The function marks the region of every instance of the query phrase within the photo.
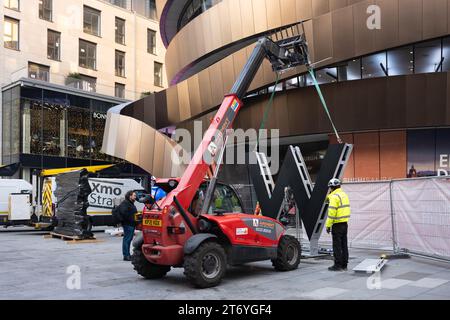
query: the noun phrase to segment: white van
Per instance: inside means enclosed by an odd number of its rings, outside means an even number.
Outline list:
[[[95,178],[90,178],[88,179],[92,192],[88,198],[90,204],[87,210],[87,214],[91,216],[93,226],[108,226],[113,225],[112,218],[112,210],[114,206],[120,204],[125,198],[126,193],[129,191],[135,191],[139,194],[146,193],[145,189],[139,183],[132,179]],[[58,203],[54,193],[57,187],[55,177],[47,177],[44,181],[44,185],[48,185],[49,190],[51,187],[51,197],[47,196],[45,188],[43,193],[42,206],[44,208],[54,208],[54,204]],[[142,203],[135,202],[139,214],[143,212],[144,206]]]
[[[26,224],[30,221],[33,210],[31,203],[31,197],[33,188],[31,184],[24,180],[14,179],[0,179],[0,225],[5,225]]]

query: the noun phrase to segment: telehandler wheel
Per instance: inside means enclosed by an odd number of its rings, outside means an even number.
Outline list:
[[[227,261],[225,250],[221,245],[215,242],[205,242],[198,247],[194,253],[185,256],[184,261],[184,274],[193,285],[199,288],[208,288],[216,286],[220,283],[226,271]]]
[[[285,235],[280,240],[278,247],[277,255],[277,259],[272,260],[272,264],[277,271],[291,271],[297,269],[300,262],[301,254],[301,246],[299,242],[296,238],[291,236]]]
[[[134,269],[138,274],[147,279],[158,279],[162,278],[170,271],[171,267],[165,266],[156,265],[149,262],[145,257],[140,248],[134,248],[133,255],[132,253],[131,261],[134,267]]]

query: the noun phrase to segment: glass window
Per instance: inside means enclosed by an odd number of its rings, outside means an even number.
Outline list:
[[[321,84],[332,83],[337,82],[338,78],[337,73],[337,68],[326,68],[324,69],[318,70],[316,73],[316,79],[319,84]]]
[[[43,124],[42,128],[43,136],[43,147],[42,151],[44,155],[53,156],[65,156],[65,111],[66,107],[57,103],[53,102],[51,98],[47,100],[44,100],[43,107]]]
[[[443,39],[443,63],[442,70],[443,72],[447,72],[450,71],[450,37],[448,37]]]
[[[414,51],[413,46],[407,46],[388,51],[388,72],[389,76],[406,75],[414,73]]]
[[[115,86],[115,96],[121,98],[125,98],[125,86],[124,84],[116,83]]]
[[[109,0],[110,3],[117,6],[127,9],[128,8],[127,4],[127,0]]]
[[[83,23],[84,28],[84,32],[97,36],[100,36],[101,32],[101,12],[95,9],[85,6],[84,7],[84,25]]]
[[[116,50],[115,55],[115,72],[116,76],[123,77],[125,77],[125,52],[120,51]]]
[[[8,158],[11,154],[11,109],[12,99],[11,95],[13,90],[7,90],[2,93],[2,129],[3,133],[2,140],[3,141],[2,146],[2,151],[3,161],[7,163],[9,162],[9,158]]]
[[[125,45],[125,20],[121,19],[116,17],[115,22],[115,38],[116,43],[120,44]]]
[[[97,44],[86,41],[80,39],[79,42],[79,65],[82,67],[94,70],[96,69],[96,54]]]
[[[157,16],[156,1],[154,0],[133,0],[132,2],[133,10],[139,14],[151,19],[156,20],[157,20]]]
[[[5,7],[10,9],[19,10],[20,6],[20,1],[18,0],[4,0],[4,5]]]
[[[89,159],[90,157],[90,110],[88,109],[70,107],[67,112],[68,122],[68,141],[67,145],[68,151],[68,156],[72,158]]]
[[[32,63],[30,62],[28,66],[28,68],[29,78],[49,82],[50,74],[50,67],[41,65],[39,64]]]
[[[52,0],[39,0],[39,18],[44,20],[51,21],[52,21]]]
[[[386,53],[384,52],[365,57],[362,58],[362,75],[363,79],[377,77],[382,77],[386,76],[385,72],[383,70],[383,66],[385,69],[387,65],[386,58]]]
[[[19,21],[8,17],[5,17],[4,22],[4,47],[9,49],[18,50],[19,50]]]
[[[93,106],[92,127],[91,146],[91,153],[92,159],[97,160],[108,160],[109,156],[101,152],[103,141],[103,135],[106,125],[107,114],[107,110],[112,106],[110,105],[106,106],[102,106],[100,101],[93,101],[94,105]]]
[[[441,39],[438,40],[430,41],[418,44],[415,45],[415,54],[414,52],[415,60],[415,73],[425,73],[438,72],[442,70],[442,66],[441,62],[442,56],[442,43]]]
[[[147,37],[148,52],[152,54],[156,54],[156,31],[155,31],[148,29],[148,35],[147,33],[148,39]]]
[[[59,61],[61,58],[61,33],[55,31],[49,30],[48,31],[48,47],[47,49],[48,53],[48,57],[49,59]]]
[[[34,100],[24,99],[22,103],[22,152],[25,154],[34,154],[38,155],[42,154],[42,112],[43,110],[42,101]]]
[[[338,68],[338,77],[339,81],[346,81],[357,80],[361,79],[361,59],[352,59],[354,60],[347,61],[344,65],[340,65]]]
[[[163,64],[156,62],[154,64],[154,85],[157,86],[162,87],[163,85]]]

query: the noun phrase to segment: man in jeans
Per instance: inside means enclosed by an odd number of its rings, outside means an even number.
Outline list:
[[[119,212],[122,219],[122,226],[124,231],[123,244],[122,242],[123,260],[126,261],[131,261],[130,249],[132,241],[134,236],[136,226],[135,217],[136,212],[137,214],[137,209],[134,203],[135,203],[137,196],[135,192],[129,191],[125,196],[125,200],[120,204],[119,208]]]

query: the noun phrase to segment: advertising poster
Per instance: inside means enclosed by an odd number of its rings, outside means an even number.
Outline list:
[[[435,176],[444,176],[450,174],[450,165],[449,161],[450,149],[450,129],[430,129],[428,130],[414,130],[408,131],[407,143],[408,151],[408,167],[407,177],[409,178]]]

